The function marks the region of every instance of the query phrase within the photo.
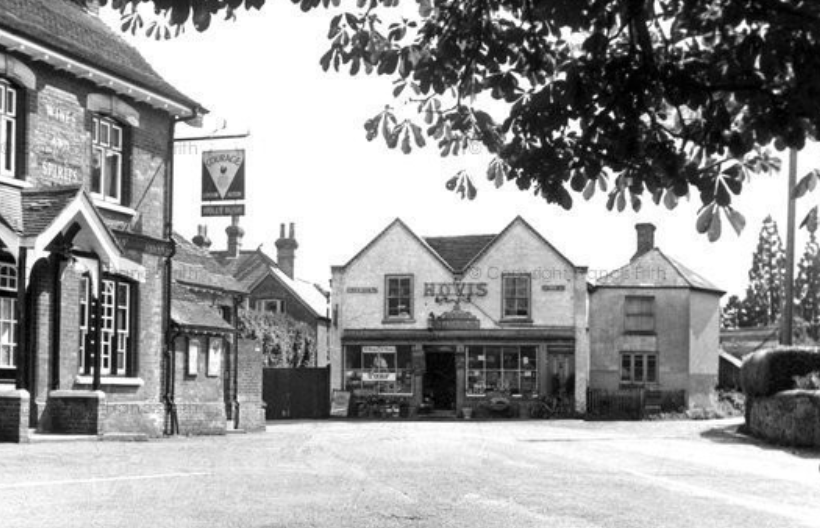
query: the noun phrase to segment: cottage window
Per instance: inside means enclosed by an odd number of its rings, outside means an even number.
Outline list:
[[[186,375],[191,376],[196,376],[198,373],[198,368],[200,348],[200,340],[193,338],[188,341],[186,361]]]
[[[531,291],[530,276],[521,274],[503,276],[503,318],[525,318],[530,317],[531,311]]]
[[[17,299],[17,271],[15,265],[0,261],[0,369],[15,369],[15,354],[17,346]]]
[[[376,394],[412,394],[412,354],[410,346],[345,346],[345,370],[346,390],[370,392]]]
[[[101,286],[102,290],[98,300],[93,299],[91,288],[91,280],[88,276],[81,278],[80,291],[80,371],[89,375],[94,367],[95,343],[99,323],[99,331],[101,338],[101,364],[100,374],[105,375],[128,375],[133,357],[132,320],[134,296],[132,284],[120,279],[111,277],[103,278]],[[96,302],[101,303],[99,307],[100,315],[98,324]]]
[[[627,296],[625,304],[625,331],[628,333],[653,333],[655,330],[655,309],[654,297],[644,296]]]
[[[0,176],[12,178],[17,177],[19,172],[18,168],[17,151],[19,147],[19,140],[20,126],[19,122],[20,110],[19,91],[5,80],[0,79]]]
[[[637,385],[654,384],[658,382],[658,365],[656,353],[635,352],[621,353],[621,375],[620,380],[622,385]]]
[[[280,314],[285,312],[285,303],[283,299],[259,299],[254,302],[255,310],[268,313]]]
[[[106,201],[117,203],[123,203],[123,151],[124,141],[123,128],[116,122],[108,118],[95,115],[92,119],[92,171],[91,192]]]
[[[502,392],[514,395],[534,394],[538,392],[537,359],[536,346],[507,347],[489,346],[470,346],[468,350],[467,381],[467,395],[472,396],[481,396],[491,392]]]
[[[386,290],[387,294],[386,301],[386,318],[398,318],[411,319],[413,315],[413,276],[386,276]]]

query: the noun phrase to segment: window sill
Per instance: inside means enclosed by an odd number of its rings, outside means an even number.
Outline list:
[[[527,317],[516,318],[512,317],[502,318],[499,322],[499,324],[506,325],[517,325],[515,324],[524,325],[532,325],[533,321],[531,318]]]
[[[417,321],[413,318],[386,318],[382,320],[382,324],[413,324]]]
[[[133,217],[137,214],[136,210],[130,208],[122,205],[111,202],[106,201],[98,195],[92,195],[93,197],[94,205],[99,208],[122,214]]]
[[[140,378],[130,377],[102,376],[100,382],[101,385],[110,386],[127,386],[140,387],[144,385],[144,380]],[[93,376],[88,375],[79,375],[75,377],[75,383],[79,385],[93,385]]]
[[[19,179],[6,176],[0,176],[0,184],[8,185],[8,186],[20,188],[28,188],[32,187],[32,184],[24,180]]]

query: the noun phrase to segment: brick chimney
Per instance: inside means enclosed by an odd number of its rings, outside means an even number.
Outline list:
[[[276,240],[275,245],[277,249],[277,262],[281,270],[292,279],[294,278],[295,254],[295,250],[299,247],[295,237],[294,223],[290,223],[289,228],[289,234],[286,238],[285,225],[283,222],[280,226],[280,237]]]
[[[198,232],[196,236],[194,236],[192,240],[195,245],[203,249],[208,250],[212,243],[207,233],[207,225],[198,225],[197,228]]]
[[[227,240],[228,238],[227,247],[227,256],[230,258],[238,258],[242,244],[242,240],[245,233],[243,229],[239,225],[239,216],[232,216],[231,225],[226,228]]]
[[[637,252],[633,255],[632,260],[635,260],[655,247],[654,235],[656,228],[652,223],[640,223],[635,226],[637,233]]]

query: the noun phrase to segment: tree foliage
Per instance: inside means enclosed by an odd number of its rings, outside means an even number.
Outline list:
[[[694,191],[702,205],[695,227],[714,241],[722,234],[722,217],[739,233],[746,220],[732,205],[753,173],[771,173],[780,167],[770,148],[800,148],[817,134],[820,117],[820,3],[815,0],[404,0],[358,0],[338,10],[328,28],[329,48],[319,61],[325,70],[349,71],[351,75],[375,73],[393,78],[396,104],[386,107],[364,124],[367,140],[382,138],[389,147],[408,152],[432,143],[442,156],[459,155],[477,141],[493,156],[486,175],[497,187],[509,181],[569,210],[577,193],[588,199],[599,192],[607,193],[606,208],[639,210],[648,198],[671,209]],[[151,1],[178,26],[192,14],[197,29],[208,28],[201,20],[223,9],[231,16],[238,6],[260,7],[263,0],[118,0],[119,7]],[[466,198],[477,195],[471,175],[461,172],[446,182],[448,188]],[[340,6],[341,0],[293,0],[303,11]]]
[[[763,326],[776,324],[780,315],[782,307],[785,271],[785,254],[777,226],[771,216],[767,216],[764,220],[760,233],[757,247],[752,260],[752,264],[749,274],[749,284],[739,317],[739,325],[743,327]]]
[[[317,354],[317,339],[315,330],[305,323],[298,321],[286,314],[277,314],[248,310],[239,310],[239,330],[243,338],[256,340],[262,347],[264,362],[265,366],[291,368],[310,366]]]
[[[820,332],[820,246],[816,240],[817,222],[817,211],[815,207],[804,222],[809,232],[809,239],[806,244],[803,255],[798,265],[798,273],[795,284],[795,300],[798,314],[808,325],[808,332],[812,339],[818,340]]]

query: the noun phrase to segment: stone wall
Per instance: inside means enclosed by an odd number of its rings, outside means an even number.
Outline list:
[[[752,434],[769,442],[793,446],[808,447],[820,447],[820,391],[800,390],[791,390],[778,393],[770,397],[763,397],[747,398],[747,426]]]

